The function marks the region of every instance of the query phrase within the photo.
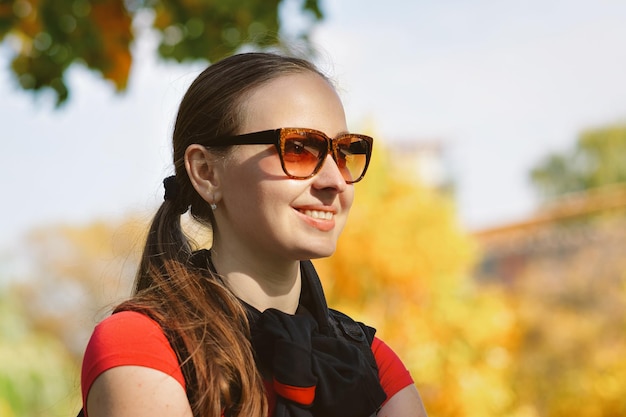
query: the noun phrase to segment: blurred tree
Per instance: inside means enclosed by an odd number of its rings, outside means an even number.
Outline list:
[[[72,64],[79,63],[100,73],[104,79],[112,81],[118,91],[123,91],[126,87],[132,62],[131,45],[139,26],[133,24],[139,15],[152,17],[152,27],[161,39],[158,50],[161,57],[178,61],[191,60],[213,61],[233,52],[242,46],[264,47],[280,44],[279,31],[282,25],[279,18],[280,0],[219,0],[215,1],[197,0],[0,0],[0,42],[9,44],[16,50],[11,67],[22,89],[38,91],[47,87],[55,92],[58,106],[68,99],[69,93],[64,74]],[[300,1],[300,9],[312,22],[320,20],[323,16],[317,0]],[[309,28],[305,25],[295,37],[307,41]]]
[[[1,291],[0,296],[0,415],[4,417],[72,416],[80,403],[80,392],[78,388],[78,364],[74,361],[64,345],[57,339],[48,334],[32,328],[24,316],[20,306],[11,292]]]
[[[130,294],[146,231],[146,222],[132,218],[119,223],[95,222],[87,226],[53,226],[35,231],[29,236],[27,244],[32,258],[31,276],[18,280],[14,286],[15,296],[22,301],[24,314],[32,328],[55,337],[66,346],[77,361],[81,359],[85,345],[96,321],[108,314],[113,305]]]
[[[574,415],[582,417],[611,416],[626,416],[626,361],[626,260],[623,255],[626,248],[626,219],[623,212],[597,217],[576,226],[584,231],[584,239],[574,240],[572,234],[562,234],[570,239],[551,239],[552,251],[543,246],[527,263],[510,289],[515,292],[516,306],[521,343],[516,354],[512,383],[518,396],[518,401],[534,411],[528,415],[562,417]],[[552,227],[565,230],[566,224]]]
[[[526,417],[551,416],[609,417],[626,415],[626,332],[626,156],[626,124],[590,130],[581,134],[574,150],[549,156],[532,171],[532,178],[547,203],[533,217],[521,222],[481,233],[476,236],[482,244],[486,259],[477,274],[479,278],[501,283],[512,295],[518,340],[512,364],[510,385],[515,393],[516,408]]]
[[[547,200],[572,192],[587,190],[601,186],[621,182],[626,182],[626,126],[622,125],[609,127],[587,131],[581,134],[573,150],[549,155],[531,171],[531,178],[540,195]]]

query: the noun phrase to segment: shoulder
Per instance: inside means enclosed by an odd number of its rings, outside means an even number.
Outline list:
[[[99,361],[111,362],[115,365],[132,364],[145,365],[145,363],[133,363],[137,361],[143,361],[173,359],[177,363],[176,355],[162,329],[159,324],[144,314],[131,311],[123,311],[110,316],[96,326],[88,344],[85,354],[85,360],[88,364],[91,359]]]
[[[381,416],[390,417],[428,417],[422,401],[418,392],[414,385],[409,385],[398,392],[384,403],[377,415]]]
[[[377,337],[375,337],[372,344],[372,349],[381,373],[386,372],[384,373],[391,372],[396,376],[405,375],[411,383],[413,383],[408,370],[400,358],[386,343]]]
[[[156,334],[163,333],[158,323],[146,315],[135,311],[122,311],[109,316],[96,325],[90,342],[94,340],[98,342],[111,338],[128,340],[127,338],[135,339],[139,338],[134,332],[139,329],[144,334],[147,332]]]
[[[414,384],[414,381],[405,365],[396,353],[386,344],[380,339],[375,337],[372,345],[372,349],[378,368],[380,382],[389,399],[406,387]]]
[[[141,366],[119,366],[106,371],[97,378],[89,392],[88,397],[84,402],[84,408],[88,417],[113,417],[124,416],[145,417],[159,416],[192,417],[192,411],[185,391],[176,379],[158,370]]]
[[[111,315],[97,325],[91,337],[86,349],[83,361],[81,380],[84,398],[97,377],[107,370],[125,365],[138,366],[155,369],[171,376],[185,388],[185,381],[179,366],[176,354],[159,324],[144,314],[131,311],[125,311]]]
[[[380,381],[387,396],[387,399],[380,410],[379,415],[384,416],[390,416],[425,417],[426,413],[422,401],[414,384],[414,381],[405,365],[396,353],[385,343],[380,339],[375,337],[372,344],[372,348],[379,370]]]
[[[139,342],[149,336],[153,339],[160,339],[167,340],[161,326],[154,320],[147,315],[136,311],[121,311],[106,318],[95,327],[92,338],[101,341],[100,339],[118,341],[122,341],[128,343]]]

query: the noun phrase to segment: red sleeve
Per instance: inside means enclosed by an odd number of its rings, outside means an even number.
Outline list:
[[[105,371],[118,366],[131,365],[147,367],[161,371],[173,377],[185,388],[185,382],[175,353],[160,326],[146,315],[130,311],[125,311],[111,315],[96,326],[86,349],[82,365],[81,384],[83,401],[85,405],[88,392],[96,378]]]
[[[375,337],[372,344],[372,349],[378,368],[380,382],[387,396],[387,401],[393,397],[398,392],[402,389],[415,383],[408,370],[394,351],[382,341]]]

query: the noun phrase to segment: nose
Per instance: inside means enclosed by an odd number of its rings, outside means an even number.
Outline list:
[[[328,153],[322,166],[318,172],[313,178],[313,187],[320,189],[331,188],[337,190],[337,192],[343,192],[348,185],[341,172],[337,164],[330,153]]]

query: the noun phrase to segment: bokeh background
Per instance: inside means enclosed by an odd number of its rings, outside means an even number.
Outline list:
[[[436,1],[284,0],[278,4],[259,1],[205,1],[10,0],[0,2],[0,405],[2,417],[74,415],[80,407],[79,374],[82,351],[95,323],[129,293],[147,223],[164,195],[160,181],[172,172],[169,140],[177,106],[187,86],[207,63],[196,56],[216,57],[265,31],[287,40],[288,47],[309,56],[334,79],[345,104],[351,129],[376,136],[375,158],[366,179],[357,185],[357,201],[335,257],[317,262],[331,304],[378,328],[379,335],[399,353],[411,370],[430,417],[626,416],[626,61],[626,2],[619,0]],[[177,19],[167,6],[182,5],[191,13]],[[133,16],[130,54],[123,51],[131,36],[123,26],[131,20],[124,10]],[[201,41],[217,27],[218,43]],[[74,45],[72,50],[55,47],[58,38]],[[103,46],[88,36],[111,35]],[[104,50],[98,59],[89,53]]]

